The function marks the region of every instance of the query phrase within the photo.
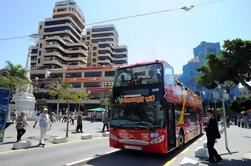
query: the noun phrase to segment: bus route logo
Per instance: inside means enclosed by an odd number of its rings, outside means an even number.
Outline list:
[[[119,104],[130,103],[141,103],[155,101],[155,95],[150,95],[152,96],[146,96],[132,97],[128,97],[124,98],[118,97],[115,99],[115,103],[121,103]]]

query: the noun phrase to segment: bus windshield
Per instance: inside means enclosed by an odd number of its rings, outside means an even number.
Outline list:
[[[162,65],[160,64],[150,64],[150,65],[134,67],[130,68],[118,69],[116,72],[115,78],[115,82],[114,86],[117,87],[135,85],[143,85],[157,83],[163,82],[163,72]]]
[[[113,105],[112,110],[112,112],[111,117],[112,115],[111,127],[125,128],[136,129],[151,129],[160,128],[164,126],[164,111],[162,107],[158,101],[157,102],[139,103],[121,104],[117,104]]]

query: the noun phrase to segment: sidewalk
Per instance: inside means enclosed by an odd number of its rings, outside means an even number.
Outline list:
[[[198,147],[203,147],[203,143],[206,139],[206,135],[205,134],[200,138],[194,142],[180,153],[176,156],[173,162],[168,162],[170,163],[169,165],[175,166],[180,164],[180,163],[184,157],[192,159],[198,161],[200,166],[214,165],[239,166],[251,166],[251,129],[243,128],[241,128],[237,126],[230,126],[230,128],[227,128],[228,147],[229,151],[226,149],[225,144],[225,133],[221,134],[221,139],[217,139],[217,142],[214,147],[216,149],[223,159],[222,161],[216,164],[212,164],[208,162],[205,158],[196,158],[195,155],[195,149]]]
[[[6,151],[8,151],[12,149],[13,145],[16,141],[17,132],[15,126],[15,124],[10,125],[5,131],[4,140],[3,144],[0,144],[0,153]],[[53,122],[51,130],[47,131],[45,139],[45,144],[52,144],[53,137],[58,136],[60,136],[65,137],[66,133],[66,123],[58,122]],[[29,127],[27,125],[26,132],[22,137],[22,140],[30,140],[32,143],[32,145],[36,145],[39,143],[40,129],[38,123],[34,129],[33,127],[34,121],[28,121]],[[102,133],[101,131],[103,126],[103,122],[97,122],[83,121],[83,132],[85,133],[92,134],[93,138],[102,137]],[[76,119],[73,126],[70,122],[69,124],[69,133],[67,141],[70,142],[76,141],[80,141],[81,139],[81,135],[84,133],[75,133],[76,125]]]
[[[228,148],[230,152],[230,154],[226,148],[225,143],[225,133],[221,134],[221,139],[216,143],[215,147],[223,159],[224,160],[218,164],[221,164],[231,166],[239,165],[244,166],[250,166],[251,164],[251,129],[243,128],[236,126],[229,126],[231,127],[227,128]]]

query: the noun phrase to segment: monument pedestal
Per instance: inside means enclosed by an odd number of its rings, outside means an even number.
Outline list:
[[[19,93],[14,94],[13,99],[13,100],[15,103],[15,111],[16,109],[17,113],[19,113],[23,111],[25,111],[27,114],[27,118],[29,119],[34,117],[35,115],[35,103],[36,103],[34,95],[30,93],[25,92],[21,92]]]

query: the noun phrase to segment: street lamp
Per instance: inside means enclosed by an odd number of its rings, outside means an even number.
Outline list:
[[[225,90],[223,89],[222,88],[219,84],[218,87],[220,94],[220,99],[222,99],[223,114],[223,122],[224,126],[225,140],[225,144],[226,148],[228,151],[229,153],[230,151],[228,148],[227,132],[226,125],[226,118],[225,103],[225,98],[226,98],[225,94]]]

